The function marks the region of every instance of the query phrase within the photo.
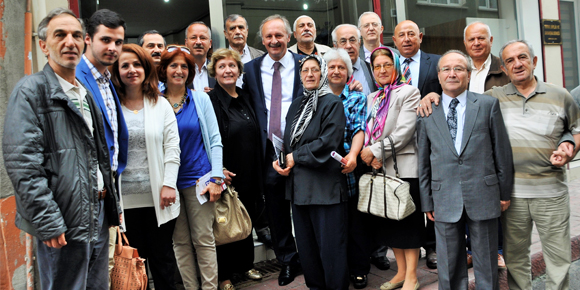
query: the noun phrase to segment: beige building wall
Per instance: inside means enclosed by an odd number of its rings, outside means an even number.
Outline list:
[[[563,65],[562,60],[563,62],[562,54],[561,45],[544,45],[544,65],[546,74],[545,79],[546,82],[555,84],[559,86],[564,86]],[[560,19],[559,14],[559,5],[558,0],[540,0],[541,6],[541,17],[544,19]]]

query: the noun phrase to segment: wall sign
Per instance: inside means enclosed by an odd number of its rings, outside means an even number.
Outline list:
[[[546,19],[542,19],[542,23],[543,43],[545,44],[562,45],[561,25],[561,21],[559,20]]]

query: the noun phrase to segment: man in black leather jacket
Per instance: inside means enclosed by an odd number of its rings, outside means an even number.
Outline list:
[[[114,189],[111,169],[101,114],[90,93],[75,78],[75,67],[79,63],[84,46],[84,27],[71,10],[57,7],[40,22],[38,29],[40,47],[48,59],[48,63],[41,72],[25,77],[19,81],[9,99],[4,127],[3,144],[3,155],[7,172],[14,186],[17,205],[16,227],[37,237],[37,258],[42,289],[108,289],[108,226],[119,225],[120,208],[117,194]]]

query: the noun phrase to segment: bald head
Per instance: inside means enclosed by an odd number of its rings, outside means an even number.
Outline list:
[[[400,52],[403,57],[408,58],[413,56],[419,51],[422,40],[423,34],[421,33],[417,24],[410,20],[406,20],[401,22],[396,26],[394,31],[393,40],[397,48]]]
[[[491,34],[489,26],[481,22],[476,22],[467,26],[464,31],[464,43],[466,50],[469,55],[475,62],[480,63],[485,62],[491,52],[491,49],[493,41],[493,37]]]

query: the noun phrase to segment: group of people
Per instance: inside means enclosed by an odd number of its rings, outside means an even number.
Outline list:
[[[217,247],[213,236],[214,210],[225,184],[233,186],[250,215],[259,240],[272,247],[282,268],[277,280],[281,287],[290,284],[302,267],[309,289],[348,289],[350,281],[356,289],[366,288],[371,263],[383,270],[390,267],[385,251],[391,246],[397,263],[397,274],[380,289],[420,289],[417,272],[421,246],[426,250],[427,267],[438,269],[439,289],[468,289],[467,267],[473,264],[478,289],[499,289],[497,269],[507,267],[510,289],[531,289],[530,250],[532,223],[537,224],[547,266],[546,289],[567,289],[570,260],[569,220],[570,208],[562,167],[574,157],[580,137],[580,110],[565,89],[540,81],[532,74],[537,60],[530,45],[522,39],[504,44],[498,57],[491,54],[492,36],[488,25],[476,21],[464,30],[465,53],[452,49],[441,56],[421,51],[422,33],[414,22],[407,20],[396,25],[393,37],[396,49],[379,43],[384,27],[375,12],[363,12],[357,25],[340,24],[332,32],[333,48],[316,43],[316,24],[310,16],[299,16],[292,27],[286,17],[276,14],[263,19],[258,31],[267,52],[247,46],[248,24],[241,15],[228,15],[224,28],[229,47],[207,53],[212,47],[210,26],[195,21],[185,29],[185,45],[167,45],[162,35],[153,30],[142,33],[137,44],[124,44],[125,21],[115,12],[104,9],[96,11],[85,24],[68,9],[56,8],[38,26],[39,46],[49,61],[42,71],[22,79],[15,87],[8,104],[3,140],[4,163],[15,189],[17,204],[16,226],[36,237],[41,289],[107,289],[116,227],[121,225],[131,243],[147,261],[156,289],[175,289],[176,267],[186,289],[235,289],[231,281],[235,272],[257,281],[263,277],[254,268],[253,236]],[[383,167],[388,175],[395,175],[395,165],[402,180],[409,183],[416,210],[401,222],[377,217],[357,211],[360,175]],[[330,156],[333,151],[344,157],[342,164]],[[293,32],[297,45],[288,47]],[[197,198],[197,186],[207,201]],[[209,177],[207,186],[197,183]]]

